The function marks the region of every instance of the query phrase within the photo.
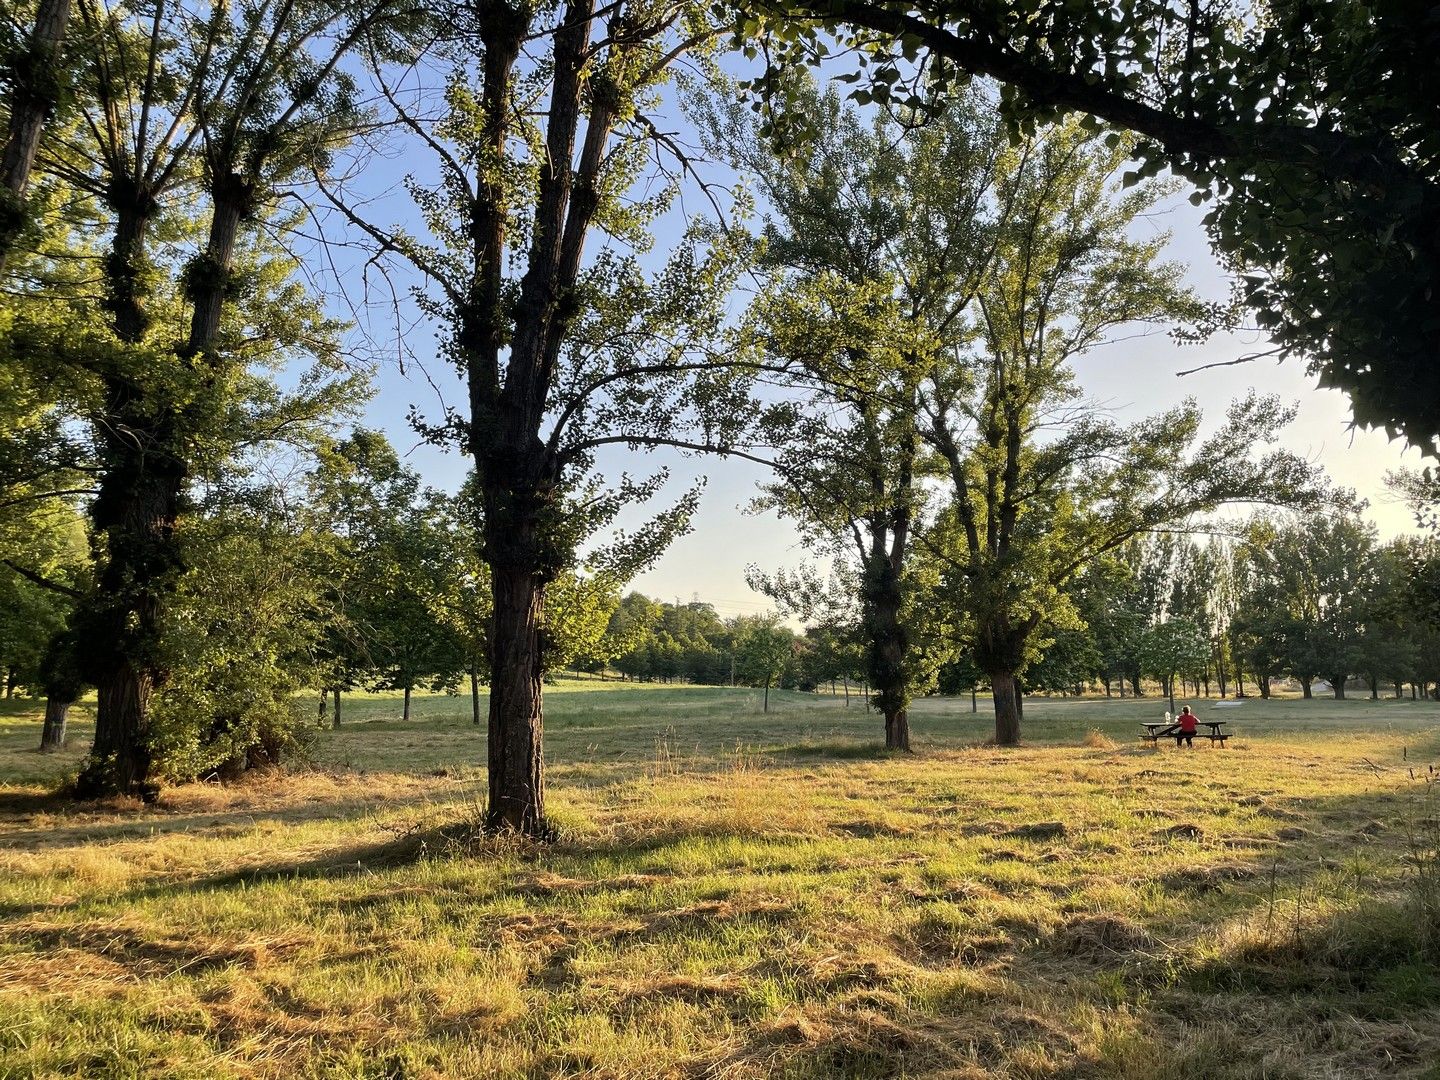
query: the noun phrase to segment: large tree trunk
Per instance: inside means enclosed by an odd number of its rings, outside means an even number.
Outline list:
[[[75,787],[81,798],[122,793],[152,800],[159,792],[150,780],[149,705],[152,694],[166,677],[159,648],[164,605],[183,567],[175,532],[188,470],[179,450],[174,395],[159,381],[138,378],[124,363],[103,371],[104,411],[99,424],[102,470],[91,514],[104,554],[94,597],[79,617],[85,640],[82,655],[97,691],[96,740]],[[143,342],[152,320],[146,308],[146,237],[151,218],[159,211],[152,194],[133,181],[115,188],[116,229],[106,267],[105,305],[119,340],[132,347]]]
[[[489,803],[485,824],[490,831],[510,829],[531,837],[547,837],[551,831],[545,817],[543,773],[543,661],[540,636],[545,590],[532,568],[492,562],[493,613],[490,640],[491,682],[488,731]]]
[[[472,662],[469,671],[472,711],[472,721],[474,726],[478,727],[481,723],[481,716],[479,686],[479,682],[477,666]]]
[[[104,437],[108,461],[91,514],[98,534],[104,539],[104,561],[92,607],[81,619],[86,631],[85,661],[98,696],[94,747],[76,785],[81,798],[123,793],[151,800],[159,793],[148,777],[152,760],[148,713],[151,697],[167,676],[161,657],[163,607],[183,567],[175,533],[186,469],[170,451],[173,437],[168,424],[138,401],[138,389],[112,385],[109,397],[111,422]]]
[[[41,740],[39,748],[40,752],[55,752],[63,749],[65,744],[68,712],[74,700],[53,694],[47,697]]]
[[[335,730],[340,730],[342,722],[342,693],[341,688],[337,686],[333,691],[333,717],[332,728]]]
[[[9,68],[12,76],[8,125],[0,152],[0,271],[4,266],[15,242],[25,225],[24,199],[43,130],[61,95],[64,67],[59,58],[71,9],[71,0],[39,0],[35,23],[24,53],[12,58]]]
[[[1259,690],[1262,699],[1269,699],[1271,695],[1270,678],[1268,674],[1263,675],[1257,675]]]
[[[1021,726],[1021,716],[1017,683],[1013,672],[1002,672],[992,671],[987,673],[990,680],[995,710],[995,744],[1001,746],[1016,746],[1020,744]]]
[[[1347,677],[1338,677],[1331,680],[1335,700],[1344,700],[1346,696],[1345,694]]]
[[[108,671],[99,683],[97,695],[97,720],[95,741],[85,767],[77,779],[76,792],[81,798],[117,794],[135,795],[148,802],[158,797],[158,788],[150,781],[149,774],[152,758],[149,742],[149,703],[155,687],[154,675],[150,670],[133,665],[122,655],[119,667]]]
[[[1302,689],[1302,698],[1307,700],[1312,698],[1312,680],[1308,677],[1302,677],[1299,679]]]

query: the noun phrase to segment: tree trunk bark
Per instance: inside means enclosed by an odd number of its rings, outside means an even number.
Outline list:
[[[342,693],[341,688],[337,687],[333,689],[333,722],[332,726],[334,730],[340,730],[342,722]]]
[[[65,744],[68,713],[73,701],[53,694],[47,697],[41,740],[39,748],[40,752],[55,752],[63,749]]]
[[[972,714],[978,713],[978,688],[973,684],[971,693],[972,703]]]
[[[762,713],[768,713],[768,697],[771,681],[771,677],[767,674],[764,686]]]
[[[411,707],[412,687],[407,683],[403,690],[403,698],[402,721],[408,722],[411,718]]]
[[[1335,700],[1345,700],[1346,680],[1344,677],[1332,680],[1332,684]]]
[[[543,775],[543,664],[540,636],[545,591],[531,568],[495,562],[491,568],[493,599],[491,647],[491,687],[488,720],[489,803],[485,825],[491,831],[510,829],[530,837],[549,837],[551,829],[545,817]]]
[[[476,665],[472,663],[469,670],[469,679],[470,683],[473,725],[477,727],[481,725],[481,716],[479,686],[478,671]]]
[[[848,675],[843,677],[845,707],[848,708],[850,705],[850,688],[848,679]],[[733,684],[733,673],[732,675],[732,686]]]
[[[1257,675],[1258,683],[1261,699],[1269,699],[1271,695],[1270,679],[1268,675]]]
[[[903,527],[896,527],[892,551],[886,547],[887,526],[870,525],[872,545],[861,586],[867,641],[868,680],[874,689],[875,703],[884,720],[886,749],[910,751],[908,716],[909,693],[907,656],[909,651],[908,633],[902,619],[903,596],[901,579],[906,533]]]
[[[150,780],[149,705],[153,692],[167,678],[159,650],[164,605],[184,568],[175,532],[189,470],[182,454],[177,406],[142,376],[123,365],[102,371],[104,422],[99,424],[101,472],[90,514],[103,552],[96,590],[77,617],[87,678],[98,689],[94,745],[75,786],[80,798],[124,793],[153,801],[159,790]],[[105,261],[106,287],[104,302],[118,340],[132,347],[142,343],[153,319],[146,308],[146,235],[158,208],[152,193],[131,178],[117,188],[112,202],[116,224],[109,257]]]
[[[317,717],[319,723],[323,725],[325,721],[327,713],[328,695],[328,688],[322,687],[319,702]]]
[[[907,751],[911,750],[907,709],[900,709],[885,716],[886,749]]]
[[[95,741],[86,765],[77,780],[77,793],[81,798],[117,794],[134,795],[149,803],[158,798],[158,788],[148,779],[152,756],[149,744],[148,711],[155,684],[152,672],[132,665],[122,657],[121,667],[109,672],[97,689],[97,720]]]
[[[1167,695],[1169,705],[1169,709],[1172,715],[1175,713],[1174,688],[1175,677],[1173,675],[1165,680],[1165,691]]]
[[[1309,678],[1299,678],[1302,689],[1302,698],[1307,700],[1312,698],[1312,680]]]
[[[1021,715],[1016,680],[1013,672],[989,672],[995,711],[995,743],[999,746],[1019,746],[1021,729]]]
[[[3,267],[26,223],[24,200],[30,175],[46,121],[53,112],[61,94],[63,65],[60,56],[71,8],[71,0],[39,0],[35,23],[24,53],[9,64],[12,72],[24,72],[26,76],[13,80],[9,103],[9,123],[0,152],[0,271]]]
[[[187,468],[172,452],[174,429],[165,416],[157,416],[139,398],[139,388],[112,383],[107,396],[111,421],[104,436],[107,462],[91,512],[97,533],[103,538],[104,559],[91,609],[79,617],[86,636],[83,655],[90,667],[88,680],[97,687],[96,733],[92,751],[76,785],[81,798],[123,793],[151,801],[159,791],[148,779],[152,758],[148,707],[154,691],[167,678],[160,651],[164,605],[184,567],[175,533]]]
[[[1220,698],[1225,699],[1228,695],[1228,687],[1226,671],[1223,662],[1216,664],[1216,674],[1218,682],[1218,689]]]

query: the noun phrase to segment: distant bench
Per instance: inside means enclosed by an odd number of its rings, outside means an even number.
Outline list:
[[[1159,739],[1173,736],[1180,730],[1177,722],[1141,722],[1145,730],[1139,737],[1153,747],[1157,747]],[[1218,742],[1223,748],[1229,735],[1221,730],[1225,725],[1226,721],[1197,720],[1196,736],[1209,739],[1213,747]],[[1198,727],[1207,727],[1209,732],[1199,731]]]

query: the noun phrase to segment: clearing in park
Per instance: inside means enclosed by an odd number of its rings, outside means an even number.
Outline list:
[[[1135,733],[1160,702],[1032,699],[1024,708],[1033,743],[1014,751],[984,747],[992,719],[961,699],[927,699],[916,706],[914,757],[876,749],[876,716],[828,697],[773,692],[769,716],[760,715],[759,691],[691,688],[595,689],[561,685],[550,699],[551,801],[564,838],[551,846],[476,839],[471,826],[483,810],[483,745],[462,698],[422,698],[409,725],[393,721],[394,699],[355,700],[347,729],[323,736],[312,773],[173,790],[158,807],[73,805],[45,794],[89,740],[83,707],[66,756],[35,754],[36,708],[5,702],[0,823],[0,1075],[8,1077],[1283,1077],[1440,1076],[1440,890],[1436,854],[1440,796],[1426,764],[1440,757],[1440,704],[1403,701],[1252,701],[1224,713],[1234,732],[1227,749],[1144,748]]]

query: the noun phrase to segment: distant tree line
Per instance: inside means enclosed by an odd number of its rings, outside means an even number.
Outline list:
[[[1370,696],[1433,698],[1440,693],[1440,613],[1435,582],[1440,581],[1440,542],[1424,536],[1405,536],[1383,544],[1356,511],[1342,508],[1327,512],[1257,515],[1242,527],[1208,538],[1173,531],[1137,538],[1110,558],[1091,564],[1077,580],[1072,598],[1082,624],[1055,631],[1024,672],[1027,690],[1077,694],[1100,688],[1108,696],[1144,696],[1148,684],[1166,695],[1270,697],[1275,680],[1291,679],[1307,699],[1321,681],[1340,699],[1358,682]],[[967,657],[940,670],[940,692],[966,691],[983,678]]]

